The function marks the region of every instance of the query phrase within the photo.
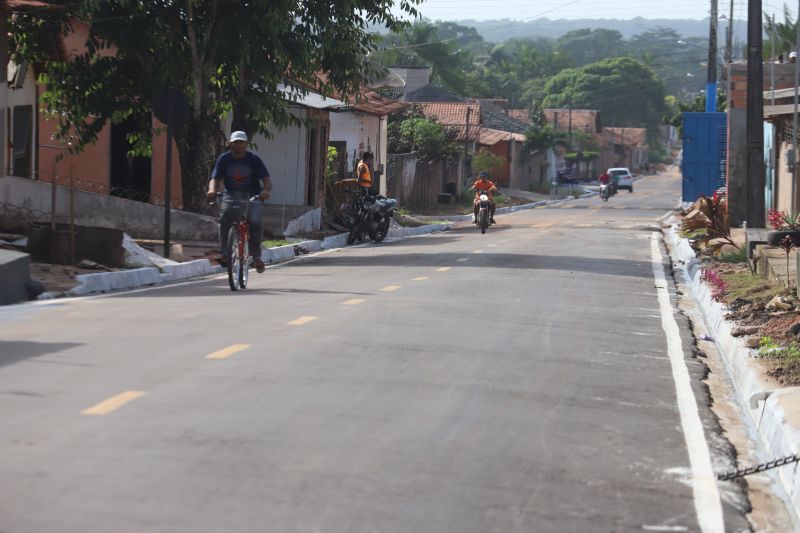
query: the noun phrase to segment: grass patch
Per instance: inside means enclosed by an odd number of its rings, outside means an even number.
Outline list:
[[[747,260],[746,255],[744,250],[737,250],[729,252],[723,253],[718,257],[719,262],[732,264],[739,263],[745,263]]]
[[[782,346],[770,337],[766,336],[760,339],[759,346],[759,357],[766,359],[772,359],[784,362],[800,362],[800,347],[796,342],[792,342],[787,346]]]
[[[262,247],[266,248],[270,248],[282,246],[290,244],[289,240],[283,239],[273,239],[267,240],[262,241]]]
[[[761,300],[769,300],[778,295],[784,294],[785,289],[782,287],[769,282],[763,277],[746,272],[738,273],[724,273],[720,275],[726,283],[727,293],[726,301],[731,302],[737,299],[741,299],[750,302]]]

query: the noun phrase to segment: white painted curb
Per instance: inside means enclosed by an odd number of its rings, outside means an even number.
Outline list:
[[[133,288],[158,284],[162,282],[161,272],[155,267],[145,267],[136,269],[86,274],[81,274],[76,276],[76,280],[80,283],[78,286],[70,290],[68,294],[76,296],[100,292],[108,292],[114,290]]]
[[[710,286],[700,280],[701,264],[686,240],[678,235],[677,229],[674,224],[666,233],[674,260],[684,263],[675,267],[685,274],[691,290],[691,295],[696,301],[719,352],[724,360],[742,408],[749,416],[765,454],[765,461],[800,453],[800,430],[789,425],[780,402],[782,396],[797,391],[797,387],[774,390],[770,388],[763,378],[763,370],[755,358],[756,351],[746,347],[742,339],[733,337],[731,333],[731,324],[724,319],[725,307],[712,299]],[[795,463],[772,470],[784,492],[796,522],[800,514],[800,465]]]

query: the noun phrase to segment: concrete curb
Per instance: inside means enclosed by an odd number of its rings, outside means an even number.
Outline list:
[[[790,426],[780,398],[796,392],[800,388],[794,387],[774,390],[770,388],[763,376],[763,371],[756,359],[756,352],[746,347],[743,341],[731,334],[731,325],[724,317],[726,310],[724,306],[712,299],[710,287],[700,279],[702,266],[686,239],[679,237],[675,224],[664,233],[670,246],[673,260],[683,262],[675,268],[682,271],[691,290],[691,295],[697,303],[710,333],[726,365],[742,409],[746,412],[754,428],[767,461],[800,452],[800,429]],[[800,466],[796,463],[771,470],[783,493],[796,524],[800,513]]]

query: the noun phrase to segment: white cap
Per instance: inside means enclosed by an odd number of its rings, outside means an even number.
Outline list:
[[[797,52],[793,51],[789,54],[790,59],[791,58],[796,58],[798,56]]]
[[[248,140],[247,134],[243,131],[235,131],[231,133],[230,140],[228,141],[232,143],[238,141],[242,141],[247,142]]]

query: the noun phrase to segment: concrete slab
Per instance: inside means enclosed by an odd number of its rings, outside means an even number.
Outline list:
[[[30,256],[24,253],[8,250],[0,249],[0,305],[6,305],[28,300],[28,291],[26,286],[30,279]]]

